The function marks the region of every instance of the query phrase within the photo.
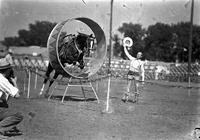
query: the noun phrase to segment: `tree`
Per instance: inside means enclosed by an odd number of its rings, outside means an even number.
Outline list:
[[[22,29],[18,31],[18,37],[9,37],[4,39],[3,42],[4,44],[8,44],[10,46],[26,46],[35,45],[43,47],[46,47],[47,42],[48,38],[49,35],[51,31],[56,24],[57,23],[52,23],[48,21],[37,21],[33,24],[29,24],[29,28],[28,30]]]
[[[28,46],[32,44],[32,40],[30,36],[31,33],[29,33],[31,32],[26,30],[22,29],[24,30],[19,30],[18,32],[19,38],[18,36],[18,41],[20,46]]]
[[[161,23],[157,23],[154,25],[150,25],[147,29],[143,29],[141,25],[140,24],[124,23],[123,23],[122,27],[119,27],[119,32],[123,34],[124,37],[131,37],[134,43],[134,44],[130,51],[131,55],[135,56],[138,51],[142,51],[146,59],[149,60],[155,61],[174,62],[177,60],[180,62],[187,62],[188,60],[188,53],[189,39],[190,23],[188,22],[180,22],[180,23],[168,25],[168,24]],[[193,26],[192,55],[192,62],[200,60],[200,33],[200,26],[195,25]],[[115,44],[114,49],[116,55],[121,53],[121,57],[123,58],[123,50],[121,50],[121,46],[118,43],[118,37],[114,35],[114,40]]]
[[[122,27],[119,27],[118,31],[123,34],[124,37],[130,37],[133,41],[134,42],[132,48],[131,46],[130,54],[134,56],[136,56],[137,52],[139,51],[143,52],[144,50],[144,40],[143,40],[145,33],[146,32],[144,28],[141,27],[143,26],[139,24],[127,23],[123,23]]]
[[[192,51],[193,49],[192,54],[192,61],[194,62],[195,61],[199,61],[200,63],[200,26],[195,25],[193,28],[193,44],[192,48],[193,46]]]
[[[149,26],[146,33],[145,42],[145,50],[144,48],[145,55],[148,60],[164,61],[168,61],[168,62],[172,60],[173,59],[172,56],[173,50],[172,52],[174,45],[172,39],[172,35],[171,28],[169,25],[161,23],[157,23],[154,25]]]
[[[120,43],[120,39],[118,35],[115,34],[113,38],[114,43],[113,46],[113,53],[114,57],[118,57],[125,58],[123,51],[123,47]]]
[[[178,52],[179,56],[179,60],[183,62],[187,62],[188,60],[188,55],[189,39],[190,27],[190,23],[188,22],[182,22],[172,25],[173,32],[175,32],[176,33],[178,37],[178,41],[177,46],[179,50]],[[200,43],[200,26],[194,25],[193,26],[193,31],[192,48],[192,62],[194,62],[197,58],[199,61],[200,57],[199,55],[200,53],[200,47],[199,49]]]
[[[20,45],[18,37],[5,37],[3,41],[2,42],[4,45],[9,46],[14,46],[12,45],[16,46],[19,46]]]

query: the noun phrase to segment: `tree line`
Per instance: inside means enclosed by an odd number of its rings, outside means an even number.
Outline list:
[[[138,51],[142,51],[145,59],[155,61],[173,62],[177,61],[182,62],[188,62],[189,33],[190,27],[190,22],[180,22],[176,24],[170,24],[172,25],[161,23],[157,23],[153,25],[148,26],[147,29],[143,28],[141,24],[135,24],[131,23],[123,23],[117,30],[125,37],[130,37],[133,41],[133,45],[130,50],[130,55],[131,53],[134,57]],[[35,45],[43,47],[46,47],[48,37],[50,33],[53,28],[57,23],[52,23],[48,21],[37,21],[33,24],[29,24],[28,30],[22,29],[18,31],[18,36],[10,37],[5,37],[3,41],[2,41],[5,45],[10,46],[28,46]],[[196,25],[193,25],[192,51],[192,62],[199,61],[200,59],[200,26]],[[126,59],[126,57],[123,50],[122,41],[118,34],[114,34],[112,38],[113,42],[113,55],[114,57]]]

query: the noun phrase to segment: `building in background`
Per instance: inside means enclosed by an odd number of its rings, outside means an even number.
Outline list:
[[[45,59],[48,59],[47,48],[37,46],[23,47],[16,47],[12,46],[14,47],[10,47],[11,50],[14,55],[22,55],[37,56],[41,56]]]

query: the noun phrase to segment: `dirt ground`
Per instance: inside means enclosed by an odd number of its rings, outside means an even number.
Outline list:
[[[23,131],[23,135],[20,136],[10,137],[10,140],[192,140],[191,132],[198,125],[199,121],[198,119],[200,110],[198,107],[200,105],[199,98],[199,93],[198,89],[192,89],[188,90],[183,88],[170,87],[151,84],[146,84],[142,90],[139,99],[139,103],[137,104],[130,102],[124,103],[120,100],[124,92],[126,81],[114,79],[111,80],[111,87],[109,107],[109,112],[105,112],[106,106],[107,84],[107,80],[98,81],[98,86],[97,93],[101,102],[98,104],[93,93],[90,89],[85,90],[87,100],[85,101],[80,87],[70,87],[63,104],[60,99],[64,92],[64,87],[60,85],[60,89],[56,90],[53,97],[55,97],[49,101],[44,98],[37,98],[41,85],[42,78],[38,78],[37,88],[34,88],[34,74],[31,83],[30,99],[27,99],[27,90],[20,99],[11,99],[9,103],[11,111],[16,112],[21,112],[24,116],[24,120],[18,127]],[[23,92],[23,76],[17,80],[20,88]],[[174,83],[163,82],[164,84],[169,85]]]

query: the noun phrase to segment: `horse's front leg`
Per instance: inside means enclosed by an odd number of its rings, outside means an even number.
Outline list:
[[[77,66],[81,69],[82,69],[86,66],[85,65],[83,58],[83,53],[82,53],[79,58],[78,60],[79,66]]]
[[[44,90],[45,86],[46,83],[43,83],[41,90],[40,88],[39,96],[41,96]]]
[[[41,96],[43,93],[45,87],[49,78],[50,74],[52,71],[48,74],[45,74],[46,77],[43,82],[42,87],[40,90],[39,96]]]
[[[79,62],[79,66],[77,66],[81,69],[83,69],[85,66],[85,64],[83,60]]]

